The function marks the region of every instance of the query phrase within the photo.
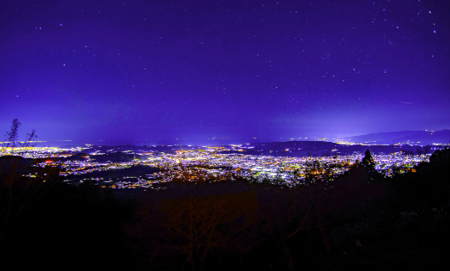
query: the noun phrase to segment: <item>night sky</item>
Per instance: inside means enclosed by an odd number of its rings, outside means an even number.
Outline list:
[[[6,131],[15,117],[22,121],[21,136],[35,128],[41,140],[68,140],[92,142],[144,144],[167,143],[243,142],[285,140],[308,136],[344,136],[404,130],[438,130],[450,128],[450,1],[412,0],[298,1],[229,1],[199,0],[129,1],[49,1],[8,0],[0,2],[0,129]]]

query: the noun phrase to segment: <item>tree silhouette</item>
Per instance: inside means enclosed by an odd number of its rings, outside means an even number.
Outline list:
[[[213,261],[221,261],[222,256],[239,253],[248,252],[254,244],[260,242],[258,223],[261,219],[260,209],[256,192],[247,185],[244,181],[230,183],[222,182],[204,185],[190,185],[188,189],[176,187],[157,193],[146,193],[141,197],[139,206],[134,212],[134,221],[126,225],[125,229],[133,241],[128,244],[128,247],[141,249],[148,261],[153,262],[169,257],[174,257],[179,260],[178,264],[189,265],[193,271],[198,268],[202,269],[204,264],[209,264]],[[137,262],[141,258],[136,257]],[[166,264],[177,264],[174,262]]]
[[[10,147],[12,148],[12,153],[14,153],[15,148],[18,147],[28,147],[33,139],[37,138],[37,134],[36,136],[34,128],[31,133],[28,133],[25,141],[20,143],[19,139],[19,135],[18,131],[21,125],[22,125],[18,120],[17,118],[12,121],[12,122],[10,130],[6,132],[5,136],[5,140],[9,143],[7,143],[7,148]]]
[[[216,195],[183,197],[179,199],[165,199],[159,206],[164,215],[163,226],[167,231],[169,238],[174,241],[175,249],[183,254],[187,255],[187,262],[193,266],[197,260],[203,263],[206,257],[211,250],[219,248],[228,248],[242,236],[246,229],[256,221],[258,206],[255,191],[248,191],[239,193]]]
[[[365,157],[362,160],[362,164],[366,167],[371,168],[371,169],[375,167],[375,162],[371,154],[370,150],[367,149],[365,153]]]

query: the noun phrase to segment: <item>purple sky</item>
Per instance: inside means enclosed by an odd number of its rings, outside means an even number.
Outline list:
[[[6,131],[15,117],[22,122],[22,136],[35,127],[40,139],[69,139],[89,142],[102,139],[107,143],[207,142],[207,138],[229,138],[237,143],[255,138],[264,141],[313,136],[344,136],[380,132],[450,128],[450,18],[450,2],[445,0],[319,1],[220,1],[208,0],[112,1],[53,1],[7,0],[0,3],[0,93],[1,101],[0,128]]]

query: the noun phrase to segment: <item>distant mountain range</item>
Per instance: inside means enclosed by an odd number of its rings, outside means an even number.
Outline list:
[[[439,131],[403,131],[397,132],[375,133],[345,138],[348,141],[360,143],[371,142],[379,144],[391,144],[411,142],[423,144],[441,143],[446,144],[450,143],[450,130],[446,129]]]

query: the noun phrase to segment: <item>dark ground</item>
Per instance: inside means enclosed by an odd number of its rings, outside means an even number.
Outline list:
[[[192,185],[182,184],[163,191],[150,191],[129,195],[114,196],[115,191],[100,188],[93,183],[87,182],[77,187],[63,183],[47,168],[46,183],[42,179],[32,182],[2,168],[0,196],[0,253],[4,267],[13,265],[17,271],[27,268],[102,270],[106,269],[147,270],[346,270],[449,269],[450,241],[450,149],[434,153],[430,162],[419,165],[416,172],[395,176],[389,179],[382,178],[363,165],[356,166],[348,173],[330,184],[311,184],[300,189],[288,190],[270,186],[249,184],[242,181]]]

